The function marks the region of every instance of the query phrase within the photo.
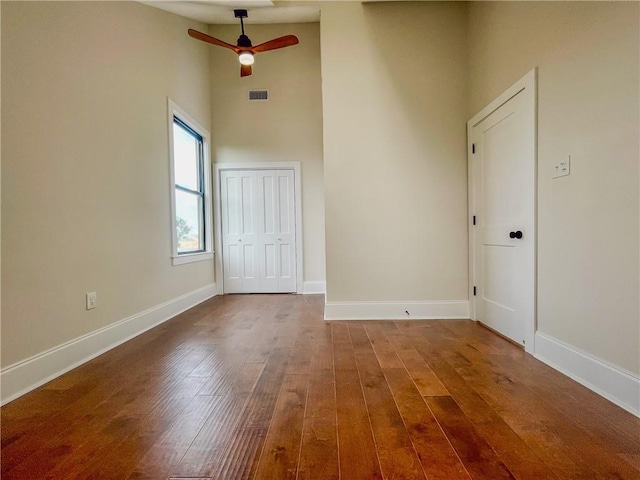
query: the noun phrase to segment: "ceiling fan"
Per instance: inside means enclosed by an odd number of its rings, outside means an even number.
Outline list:
[[[211,44],[227,48],[234,51],[238,56],[239,61],[241,65],[240,76],[244,77],[252,74],[252,66],[255,54],[299,44],[298,38],[293,35],[288,35],[270,40],[256,46],[252,46],[250,39],[245,35],[243,19],[248,17],[247,10],[237,9],[234,12],[235,17],[240,19],[242,32],[237,41],[237,45],[233,45],[198,31],[191,29],[188,30],[188,34],[194,38]]]

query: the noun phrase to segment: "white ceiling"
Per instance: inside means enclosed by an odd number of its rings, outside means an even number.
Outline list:
[[[153,0],[140,2],[184,17],[208,24],[236,24],[240,22],[234,16],[233,10],[240,8],[248,10],[248,17],[244,23],[251,24],[286,23],[301,23],[318,22],[320,18],[320,9],[317,2],[306,2],[259,0],[186,0],[182,1],[170,0]]]

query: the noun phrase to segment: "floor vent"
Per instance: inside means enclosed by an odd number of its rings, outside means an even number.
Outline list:
[[[253,90],[249,91],[249,101],[268,101],[269,94],[269,90]]]

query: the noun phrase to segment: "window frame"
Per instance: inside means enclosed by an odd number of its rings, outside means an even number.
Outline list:
[[[198,202],[198,214],[200,226],[198,234],[198,243],[201,248],[197,250],[186,251],[184,252],[179,251],[179,240],[178,238],[177,253],[179,256],[206,252],[207,226],[204,204],[206,197],[204,174],[204,148],[203,150],[204,141],[202,136],[188,125],[178,116],[173,115],[173,131],[174,135],[177,127],[185,132],[196,141],[197,147],[196,161],[197,177],[196,181],[197,185],[196,189],[191,188],[174,181],[174,195],[180,192],[196,197]],[[175,155],[174,157],[174,170],[175,168]]]
[[[168,98],[168,124],[169,146],[170,181],[171,217],[172,265],[178,265],[200,261],[210,260],[214,257],[213,243],[212,194],[210,150],[210,133],[174,102]],[[203,218],[202,235],[205,249],[198,251],[179,253],[178,248],[176,206],[176,190],[181,190],[188,193],[200,195],[202,200]],[[174,134],[174,123],[178,123],[180,127],[201,138],[201,149],[199,174],[200,190],[196,191],[176,184],[175,179]]]

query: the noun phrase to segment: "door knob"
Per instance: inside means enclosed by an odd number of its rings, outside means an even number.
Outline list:
[[[238,242],[242,242],[242,239],[238,239]]]
[[[522,232],[518,230],[519,231],[512,231],[509,233],[509,237],[512,239],[517,238],[515,239],[520,239],[523,237],[523,233]]]

